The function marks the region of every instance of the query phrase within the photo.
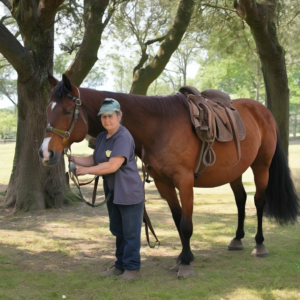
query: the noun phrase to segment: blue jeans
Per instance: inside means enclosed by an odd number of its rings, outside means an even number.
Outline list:
[[[110,222],[110,230],[113,235],[116,236],[116,258],[115,265],[118,269],[125,270],[135,270],[140,269],[141,265],[140,253],[141,243],[141,230],[143,217],[144,201],[138,204],[130,205],[122,205],[114,204],[112,199],[107,202],[107,206]],[[104,182],[104,187],[106,196],[108,192],[107,186]]]

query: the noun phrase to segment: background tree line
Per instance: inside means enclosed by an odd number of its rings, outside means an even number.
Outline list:
[[[16,150],[13,170],[6,198],[7,205],[26,210],[34,208],[56,207],[78,199],[70,193],[64,178],[63,160],[58,168],[45,168],[32,153],[36,153],[42,140],[46,123],[45,111],[50,91],[47,80],[47,71],[53,72],[56,77],[65,72],[76,85],[97,88],[109,80],[114,82],[113,91],[120,92],[154,95],[163,95],[175,93],[181,85],[195,85],[199,90],[214,88],[228,92],[233,98],[248,97],[264,103],[273,113],[277,121],[287,154],[289,130],[295,134],[298,130],[300,110],[299,106],[300,74],[298,45],[299,41],[297,30],[299,24],[300,0],[288,1],[264,1],[242,0],[238,1],[220,0],[211,1],[193,0],[172,1],[168,0],[67,0],[0,0],[3,13],[0,18],[0,95],[7,98],[18,107],[18,126]],[[189,70],[197,70],[193,77],[189,75]]]

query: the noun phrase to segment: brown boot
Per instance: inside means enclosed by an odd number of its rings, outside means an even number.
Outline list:
[[[118,277],[122,279],[123,280],[129,280],[140,279],[142,276],[140,272],[140,270],[125,270],[123,274]]]
[[[108,270],[101,273],[102,276],[108,276],[106,277],[114,276],[118,276],[124,273],[124,271],[120,269],[116,268],[118,267],[113,266],[112,268],[108,269]]]

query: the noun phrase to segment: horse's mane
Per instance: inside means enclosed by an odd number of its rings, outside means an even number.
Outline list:
[[[120,100],[121,108],[123,103],[130,103],[130,107],[138,113],[138,110],[143,110],[149,112],[147,113],[152,113],[159,117],[166,117],[168,118],[181,113],[184,106],[189,112],[188,104],[185,96],[181,94],[170,95],[166,96],[145,96],[129,94],[121,93],[104,92],[107,96],[109,93],[109,97],[114,98],[114,94],[116,99],[116,100]]]
[[[122,111],[122,104],[126,103],[130,104],[131,109],[134,109],[138,114],[138,110],[143,110],[154,114],[158,117],[165,118],[171,118],[179,114],[182,110],[183,105],[189,112],[188,104],[184,95],[178,93],[173,95],[163,96],[144,96],[131,94],[110,92],[106,91],[100,91],[89,89],[84,88],[90,92],[97,93],[101,93],[102,97],[97,98],[102,101],[107,97],[112,98],[116,98],[116,100],[120,101]],[[59,99],[64,99],[70,91],[67,89],[61,80],[54,88],[51,95]]]

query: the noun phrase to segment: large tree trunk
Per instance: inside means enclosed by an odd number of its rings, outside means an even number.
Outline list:
[[[249,25],[256,44],[258,54],[260,58],[265,85],[266,93],[266,102],[267,106],[273,114],[278,125],[282,143],[285,154],[288,155],[289,135],[289,93],[288,82],[285,59],[285,52],[279,43],[276,30],[275,19],[276,0],[270,0],[267,2],[259,4],[254,0],[235,0],[234,5],[239,16]]]
[[[18,107],[18,125],[17,138],[13,168],[5,200],[8,207],[14,207],[18,210],[23,210],[28,211],[34,209],[43,209],[49,207],[60,207],[70,199],[78,199],[76,196],[71,194],[64,175],[65,171],[63,160],[57,167],[47,168],[41,162],[37,154],[44,136],[44,131],[46,124],[46,119],[45,110],[48,98],[48,82],[44,81],[41,85],[33,79],[25,83],[18,81]]]

